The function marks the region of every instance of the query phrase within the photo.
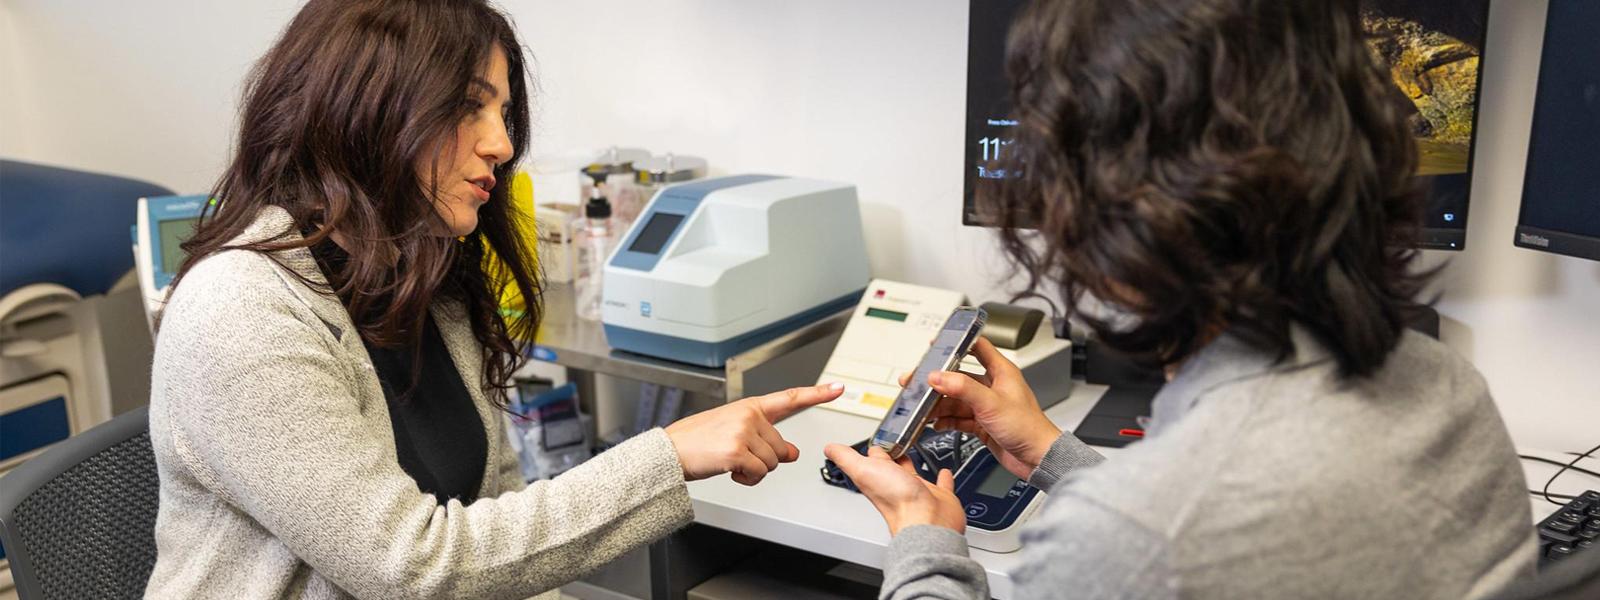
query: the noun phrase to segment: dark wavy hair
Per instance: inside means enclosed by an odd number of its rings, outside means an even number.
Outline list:
[[[350,258],[329,277],[333,289],[351,314],[364,341],[377,346],[420,350],[422,329],[430,306],[442,298],[464,303],[474,336],[483,348],[483,380],[503,408],[511,375],[540,318],[540,286],[528,244],[517,232],[521,214],[508,200],[509,183],[529,139],[529,72],[513,27],[505,16],[481,0],[311,0],[293,19],[248,79],[236,151],[212,193],[221,202],[206,211],[192,238],[181,246],[188,254],[173,286],[197,263],[213,253],[238,248],[267,254],[315,246],[340,232]],[[431,164],[435,173],[444,167],[459,123],[478,108],[468,88],[498,46],[508,60],[510,96],[504,123],[515,153],[493,171],[498,184],[478,214],[477,232],[459,240],[439,234],[448,229],[432,200],[437,189],[424,189],[417,165]],[[230,245],[267,205],[286,209],[302,239],[277,238],[242,245]],[[520,291],[529,309],[502,319],[498,309],[499,295],[508,285]],[[491,250],[504,267],[487,272],[484,258]]]
[[[1302,324],[1331,351],[1345,377],[1372,374],[1397,344],[1417,293],[1430,274],[1411,271],[1424,197],[1413,176],[1418,156],[1406,119],[1407,105],[1365,43],[1359,0],[1037,0],[1013,23],[1006,58],[1018,125],[1011,165],[1023,174],[1013,181],[984,184],[979,197],[1000,220],[1002,245],[1015,268],[1027,274],[1028,292],[1052,285],[1101,341],[1148,364],[1172,364],[1191,356],[1222,329],[1283,358],[1291,352],[1290,324]],[[1083,309],[1086,295],[1131,318],[1118,318]]]

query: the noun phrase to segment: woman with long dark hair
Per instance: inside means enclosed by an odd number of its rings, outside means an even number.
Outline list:
[[[194,236],[160,319],[153,370],[150,424],[161,484],[157,561],[147,597],[310,598],[521,598],[544,592],[688,522],[693,514],[684,481],[727,473],[748,486],[799,454],[770,424],[790,412],[837,397],[838,386],[797,389],[732,403],[640,435],[558,477],[524,487],[502,422],[511,377],[538,324],[540,286],[505,186],[529,142],[529,76],[521,45],[506,18],[480,0],[311,0],[293,19],[250,78],[234,155]],[[510,287],[529,300],[526,314],[502,318],[496,300]],[[501,268],[485,267],[491,251]]]
[[[1023,565],[1012,574],[1017,597],[1236,598],[1287,597],[1476,598],[1533,569],[1535,545],[1522,473],[1507,433],[1480,374],[1450,349],[1404,327],[1424,277],[1411,270],[1422,199],[1412,180],[1417,158],[1402,103],[1364,42],[1359,0],[1037,0],[1012,27],[1006,60],[1016,111],[1016,180],[986,191],[989,208],[1003,219],[1002,244],[1032,288],[1054,288],[1103,344],[1166,369],[1170,380],[1156,397],[1146,437],[1108,460],[1047,420],[1017,368],[981,340],[974,351],[987,374],[935,373],[929,383],[944,395],[935,425],[979,434],[1007,469],[1049,494],[1023,534]],[[964,513],[945,476],[929,485],[875,450],[865,458],[837,444],[825,449],[883,514],[894,536],[885,567],[884,598],[988,598],[984,569],[967,557]]]

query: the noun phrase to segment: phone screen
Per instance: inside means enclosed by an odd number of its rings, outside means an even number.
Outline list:
[[[879,440],[894,440],[906,427],[910,420],[916,418],[919,403],[929,393],[928,376],[933,372],[945,369],[952,355],[958,351],[977,315],[973,310],[960,310],[951,316],[940,331],[912,375],[906,387],[900,392],[876,435]]]

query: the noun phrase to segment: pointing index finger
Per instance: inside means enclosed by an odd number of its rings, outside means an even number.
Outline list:
[[[821,385],[789,389],[758,397],[754,399],[762,413],[770,423],[775,423],[799,411],[837,398],[843,392],[843,383],[832,383]]]

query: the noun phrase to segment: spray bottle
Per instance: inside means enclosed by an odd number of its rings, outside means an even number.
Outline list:
[[[577,255],[578,274],[575,280],[576,308],[579,318],[598,321],[601,317],[601,306],[604,264],[612,248],[614,237],[612,229],[612,207],[597,184],[590,191],[590,197],[584,208],[585,217],[578,225],[574,238]]]

